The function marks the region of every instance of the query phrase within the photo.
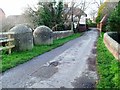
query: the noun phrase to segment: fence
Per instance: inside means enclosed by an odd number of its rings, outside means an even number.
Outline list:
[[[0,45],[0,51],[4,50],[8,50],[8,53],[11,54],[11,49],[16,46],[12,44],[14,43],[12,43],[14,40],[15,39],[10,36],[15,33],[11,32],[3,32],[1,33],[0,34],[0,43],[1,47]]]

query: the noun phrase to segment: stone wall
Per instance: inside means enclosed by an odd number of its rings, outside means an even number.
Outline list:
[[[32,29],[27,26],[23,24],[19,24],[17,25],[11,29],[10,28],[10,32],[14,32],[15,34],[11,37],[15,38],[14,44],[15,46],[14,50],[17,51],[22,51],[29,50],[33,49],[34,45],[49,44],[53,44],[53,40],[62,38],[72,35],[74,32],[70,30],[64,31],[53,31],[49,28],[45,26],[40,26],[33,31],[35,32],[32,32]]]
[[[114,57],[120,61],[120,44],[119,44],[113,39],[109,36],[112,32],[108,32],[104,34],[104,41],[105,45],[108,49],[113,55]]]
[[[69,36],[73,34],[73,31],[69,30],[67,31],[54,31],[53,34],[53,39],[55,40],[56,39],[63,38]]]
[[[14,42],[15,47],[14,50],[17,51],[24,51],[33,49],[33,45],[34,47],[33,42],[33,38],[32,29],[26,26],[27,25],[20,24],[18,25],[17,25],[11,29],[10,28],[10,32],[14,32],[13,37],[15,39]]]
[[[36,28],[33,33],[34,40],[34,44],[37,45],[48,44],[46,45],[53,44],[53,37],[52,36],[53,32],[49,27],[45,26],[40,26]]]

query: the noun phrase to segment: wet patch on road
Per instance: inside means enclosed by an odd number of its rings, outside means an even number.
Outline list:
[[[62,86],[58,89],[61,90],[65,90],[67,89],[63,86]]]
[[[82,76],[75,79],[74,82],[70,83],[72,84],[74,88],[95,88],[96,80],[93,78],[91,76],[89,72],[85,73],[83,73]]]
[[[94,47],[97,47],[97,41],[94,42]]]
[[[88,69],[91,71],[96,71],[96,57],[89,57],[88,60],[87,64],[88,62]]]
[[[92,71],[96,71],[96,57],[97,51],[95,47],[96,46],[96,42],[95,41],[94,46],[91,52],[93,53],[91,54],[90,55],[88,59],[87,58],[88,70]]]
[[[26,83],[24,87],[29,87],[33,85],[34,83],[45,80],[52,77],[52,76],[58,72],[58,70],[57,66],[61,64],[57,61],[52,61],[54,62],[48,62],[45,64],[40,68],[34,72],[29,76],[31,76],[31,80],[30,81]]]
[[[90,88],[95,89],[97,80],[98,80],[98,77],[96,71],[96,52],[97,54],[96,47],[97,46],[96,42],[95,42],[91,51],[91,53],[88,58],[87,61],[88,68],[82,73],[81,77],[76,78],[74,81],[75,82],[72,82],[73,87],[76,88]]]
[[[44,66],[42,67],[31,75],[31,76],[39,78],[42,80],[43,80],[47,79],[51,77],[56,73],[58,72],[58,68],[57,67],[53,67],[54,64],[56,66],[58,64],[54,63],[52,66],[52,64],[48,66]]]
[[[93,48],[92,51],[93,54],[96,54],[97,53],[96,48]]]

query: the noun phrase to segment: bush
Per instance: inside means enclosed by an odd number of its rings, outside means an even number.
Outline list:
[[[87,25],[90,27],[96,27],[98,25],[95,23],[91,23]]]
[[[98,24],[101,20],[105,14],[105,11],[104,10],[106,6],[106,2],[105,2],[103,3],[102,3],[98,10],[98,14],[96,18],[96,23]]]
[[[116,6],[117,4],[117,2],[111,2],[107,0],[105,0],[105,2],[101,4],[98,10],[98,14],[96,19],[96,23],[99,23],[104,16],[105,15],[107,14],[109,16]]]
[[[96,22],[97,24],[100,23],[100,22],[102,18],[102,16],[100,15],[96,17]]]
[[[88,19],[87,19],[86,23],[88,26],[89,27],[96,27],[97,25],[97,24],[92,22],[92,20]]]
[[[116,31],[120,32],[119,25],[120,27],[120,0],[118,4],[118,5],[114,11],[112,13],[108,20],[108,23],[106,24],[108,24],[106,28],[107,29],[111,31]]]
[[[65,24],[60,24],[58,25],[57,26],[57,31],[64,31],[65,26],[63,25]]]
[[[71,26],[70,25],[66,25],[63,23],[59,23],[61,24],[58,24],[51,29],[54,31],[60,31],[71,30]]]
[[[108,21],[107,25],[106,30],[113,31],[117,31],[118,36],[115,36],[119,38],[120,38],[120,2],[119,0],[118,5],[112,13],[108,20]],[[118,39],[119,44],[120,43],[120,39]]]

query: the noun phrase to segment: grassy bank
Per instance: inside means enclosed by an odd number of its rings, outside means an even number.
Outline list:
[[[74,34],[68,37],[56,40],[53,41],[55,42],[51,45],[46,45],[34,46],[34,48],[33,49],[29,51],[19,52],[12,52],[12,54],[11,55],[3,54],[2,59],[2,65],[1,63],[0,67],[2,67],[2,72],[3,72],[11,68],[23,63],[32,59],[32,58],[44,53],[49,51],[57,47],[62,45],[67,42],[80,36],[80,34]]]
[[[120,88],[120,62],[117,61],[109,51],[108,51],[103,42],[103,38],[101,37],[99,37],[97,45],[97,64],[98,64],[97,66],[99,77],[100,78],[97,84],[97,88]]]

